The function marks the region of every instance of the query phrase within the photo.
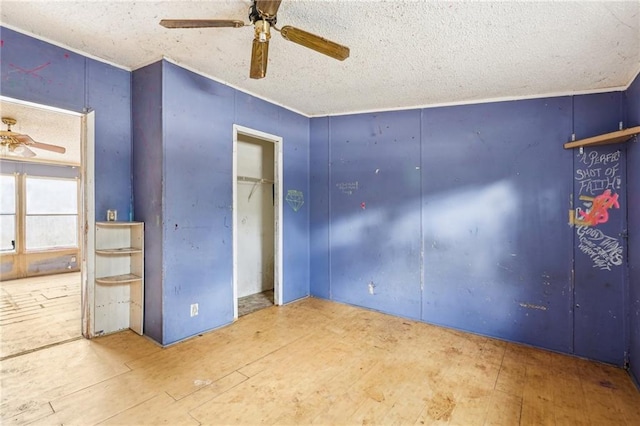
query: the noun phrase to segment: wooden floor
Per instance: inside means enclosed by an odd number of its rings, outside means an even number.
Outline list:
[[[0,282],[0,359],[20,353],[71,339],[81,337],[81,280],[79,272],[13,280]]]
[[[326,301],[310,298],[282,307],[271,307],[242,317],[232,325],[164,349],[130,331],[90,340],[78,340],[2,361],[2,424],[167,424],[174,425],[221,424],[323,424],[546,425],[638,425],[640,420],[640,394],[624,370],[567,356],[441,328]]]

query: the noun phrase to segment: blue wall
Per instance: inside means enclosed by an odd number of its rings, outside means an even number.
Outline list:
[[[162,180],[164,165],[163,161],[162,126],[162,63],[156,63],[138,70],[132,74],[133,102],[132,106],[133,134],[133,180],[135,220],[145,221],[145,289],[144,312],[144,333],[158,342],[163,342],[163,329],[162,314],[163,304],[162,283],[164,275],[162,226],[163,220],[162,212],[163,196]]]
[[[135,104],[132,111],[131,73],[1,27],[0,93],[4,96],[78,112],[96,110],[96,220],[103,220],[106,209],[117,209],[122,218],[132,215],[132,156],[135,163],[135,219],[146,221],[147,279],[145,332],[165,345],[232,321],[231,278],[231,147],[233,123],[284,137],[284,190],[302,191],[306,202],[298,212],[284,205],[284,298],[286,302],[311,294],[412,318],[620,364],[628,347],[632,370],[638,379],[640,362],[640,243],[636,232],[640,218],[640,148],[637,142],[595,150],[600,154],[619,154],[621,172],[620,209],[611,209],[609,222],[597,228],[611,235],[629,228],[628,290],[625,286],[625,268],[594,269],[594,259],[581,250],[578,231],[567,224],[569,209],[580,207],[582,162],[577,152],[561,149],[573,131],[578,138],[612,130],[626,116],[626,127],[640,125],[640,83],[638,78],[624,95],[617,93],[309,119],[162,61],[133,73]],[[200,316],[189,318],[189,304],[200,302]],[[131,148],[133,121],[136,145]]]
[[[95,140],[95,198],[96,220],[106,220],[106,209],[117,209],[120,218],[128,218],[131,212],[132,189],[131,166],[131,94],[130,73],[103,63],[88,58],[0,26],[0,36],[2,40],[0,68],[0,94],[12,98],[76,112],[95,110],[96,129]]]
[[[564,150],[563,145],[575,130],[578,138],[616,129],[623,116],[622,93],[565,97],[440,108],[318,118],[311,119],[311,291],[313,295],[451,327],[584,356],[620,365],[624,362],[625,265],[617,265],[610,271],[594,270],[591,258],[575,252],[576,228],[569,225],[569,212],[573,207],[577,150]],[[608,226],[621,230],[625,225],[624,208],[611,213]],[[573,279],[573,260],[583,263]],[[576,299],[582,302],[581,313],[573,312]],[[601,297],[606,302],[607,310],[596,309]],[[619,175],[624,178],[624,155]]]
[[[613,206],[607,210],[608,217],[606,222],[587,227],[576,227],[574,251],[575,285],[575,321],[574,350],[575,354],[623,366],[628,343],[625,314],[627,265],[626,242],[622,235],[626,227],[626,174],[625,143],[584,149],[583,155],[574,149],[574,208],[585,210],[592,204],[583,197],[596,197],[608,191],[617,198],[618,207]],[[575,97],[574,106],[574,130],[578,139],[619,130],[619,121],[623,121],[624,95],[619,92]],[[603,245],[610,249],[601,251]]]
[[[640,384],[640,137],[636,136],[635,141],[627,142],[628,217],[629,243],[629,297],[630,347],[629,351],[631,372],[635,376],[636,382]],[[627,127],[640,126],[640,74],[626,92]]]
[[[283,137],[284,191],[297,190],[308,195],[309,119],[216,82],[167,62],[163,61],[134,72],[134,155],[136,218],[146,222],[159,243],[153,251],[147,250],[146,279],[145,327],[149,335],[163,344],[168,344],[233,321],[232,266],[232,155],[233,123]],[[284,205],[284,264],[283,281],[285,303],[308,295],[309,270],[308,239],[308,207],[304,206],[297,212]],[[199,316],[190,317],[191,303],[199,303]]]
[[[572,169],[571,152],[563,149],[562,144],[571,135],[571,98],[554,98],[423,110],[423,220],[425,255],[425,286],[422,318],[426,321],[566,352],[571,351],[571,302],[570,291],[571,229],[567,224]]]
[[[329,194],[330,180],[329,143],[328,145],[330,119],[326,117],[312,119],[310,125],[310,157],[311,161],[310,174],[310,194],[309,198],[310,212],[310,291],[314,296],[332,300],[329,271],[330,267],[330,249],[331,245],[329,231],[329,217],[330,209]]]

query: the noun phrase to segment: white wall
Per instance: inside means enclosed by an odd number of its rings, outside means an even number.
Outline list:
[[[274,220],[273,187],[272,183],[257,183],[243,181],[239,178],[237,188],[238,258],[238,298],[268,290],[274,288]],[[245,135],[239,134],[237,149],[237,173],[239,177],[263,178],[270,181],[274,181],[274,144]]]

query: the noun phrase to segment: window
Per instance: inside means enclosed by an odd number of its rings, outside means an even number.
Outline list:
[[[74,179],[63,179],[32,177],[26,177],[26,215],[25,219],[26,227],[26,250],[40,250],[56,248],[78,247],[78,182]]]
[[[15,251],[16,233],[16,175],[0,175],[0,252],[8,252]]]

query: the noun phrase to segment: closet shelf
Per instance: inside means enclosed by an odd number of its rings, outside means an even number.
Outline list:
[[[122,247],[124,248],[102,249],[96,249],[96,254],[109,255],[117,255],[128,254],[141,253],[142,249],[141,248],[129,247]]]
[[[578,147],[584,147],[601,145],[605,145],[624,142],[632,138],[640,133],[640,126],[634,127],[609,133],[604,134],[588,138],[570,142],[564,144],[564,149],[570,149]]]
[[[96,278],[96,283],[107,284],[116,284],[129,283],[137,281],[142,279],[142,277],[134,274],[120,274],[122,275],[111,276]]]

